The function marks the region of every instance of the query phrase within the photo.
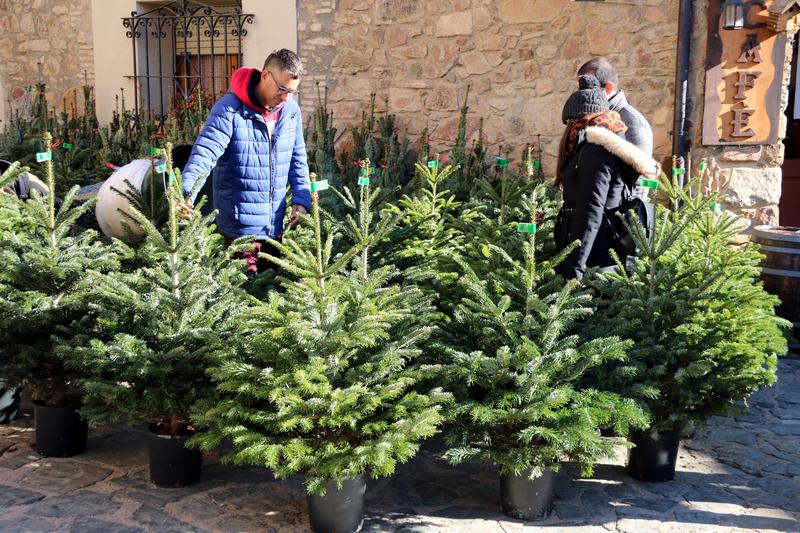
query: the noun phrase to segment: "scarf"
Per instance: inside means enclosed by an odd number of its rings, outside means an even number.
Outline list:
[[[560,186],[563,171],[567,164],[574,155],[577,148],[581,132],[590,126],[596,126],[605,128],[614,133],[625,132],[628,128],[624,123],[618,113],[613,110],[594,114],[586,115],[578,119],[569,120],[560,144],[557,170],[557,174],[555,182],[556,187]]]

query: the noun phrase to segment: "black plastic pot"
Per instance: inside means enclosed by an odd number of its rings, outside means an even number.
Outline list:
[[[326,492],[324,496],[307,494],[307,500],[312,530],[317,533],[351,533],[360,530],[363,522],[364,500],[366,488],[366,476],[363,474],[353,479],[345,480],[341,489],[339,489],[335,480],[328,481],[326,485]]]
[[[553,502],[555,477],[552,470],[546,469],[541,476],[533,480],[529,479],[530,470],[526,471],[519,475],[509,474],[501,475],[500,483],[502,508],[504,513],[514,518],[522,520],[532,520],[545,518],[550,512]]]
[[[202,464],[203,456],[201,451],[186,448],[184,444],[191,434],[173,436],[159,434],[160,424],[152,424],[148,427],[150,431],[149,446],[149,456],[150,478],[155,485],[161,487],[180,487],[190,485],[200,481],[202,474]]]
[[[5,386],[4,382],[0,379],[0,424],[5,424],[9,423],[15,419],[19,413],[21,400],[21,388],[9,388]]]
[[[78,405],[71,405],[60,407],[50,407],[38,402],[34,402],[34,408],[36,439],[36,448],[43,456],[62,457],[74,456],[86,450],[88,433],[88,423],[77,414]]]
[[[635,446],[629,450],[628,463],[628,472],[630,476],[640,481],[653,482],[661,482],[673,480],[675,473],[676,463],[680,440],[680,430],[658,433],[658,438],[654,440],[649,433],[636,432],[631,434],[630,440]]]

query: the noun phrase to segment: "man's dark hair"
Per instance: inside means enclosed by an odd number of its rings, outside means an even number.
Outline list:
[[[578,76],[585,75],[593,75],[599,80],[602,87],[604,87],[609,82],[613,83],[616,88],[618,88],[618,75],[616,70],[612,63],[605,57],[595,57],[583,64],[578,71]]]
[[[296,53],[286,48],[271,52],[264,62],[264,69],[268,68],[272,65],[276,65],[280,70],[288,72],[292,79],[299,79],[304,71],[303,65]]]

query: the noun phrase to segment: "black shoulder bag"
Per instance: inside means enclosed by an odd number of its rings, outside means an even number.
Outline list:
[[[634,220],[638,219],[645,229],[645,235],[649,238],[653,229],[654,213],[654,205],[643,201],[634,195],[632,189],[626,184],[624,191],[624,198],[618,207],[604,210],[603,222],[609,231],[615,246],[616,251],[627,256],[638,256],[639,252],[633,238],[623,222],[623,217],[630,226],[635,224]]]

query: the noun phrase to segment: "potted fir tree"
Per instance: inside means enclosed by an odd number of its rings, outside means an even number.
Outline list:
[[[0,160],[0,169],[3,173],[0,177],[0,195],[7,197],[0,200],[0,240],[4,241],[20,230],[23,222],[19,209],[18,202],[12,200],[12,197],[18,197],[17,193],[19,177],[24,169],[20,169],[19,163],[10,163]],[[21,401],[21,388],[7,385],[0,376],[0,424],[5,424],[14,420],[19,413]]]
[[[369,238],[337,257],[330,256],[337,237],[328,224],[323,237],[317,192],[327,187],[327,181],[312,181],[314,250],[304,250],[291,236],[275,244],[282,256],[269,258],[284,270],[278,281],[282,292],[272,291],[264,302],[248,310],[240,321],[240,337],[243,341],[235,357],[220,361],[211,371],[221,399],[195,418],[206,430],[192,440],[203,449],[214,449],[224,438],[233,442],[233,450],[223,458],[229,463],[268,466],[279,479],[301,472],[305,475],[312,529],[316,531],[355,532],[361,522],[367,474],[375,478],[392,474],[396,464],[415,456],[421,439],[434,434],[441,419],[440,405],[448,396],[438,389],[415,390],[425,369],[415,364],[421,342],[432,330],[426,322],[432,311],[428,301],[417,288],[396,284],[397,272],[389,267],[370,269],[369,257],[359,256]]]
[[[169,174],[166,193],[169,212],[165,226],[161,230],[134,207],[128,213],[147,235],[137,253],[137,268],[130,272],[114,272],[96,280],[96,299],[104,304],[103,320],[112,325],[115,334],[107,339],[94,339],[62,346],[62,350],[85,368],[88,375],[81,383],[86,395],[81,413],[91,422],[117,421],[124,417],[131,421],[149,421],[150,478],[157,486],[182,486],[196,482],[201,477],[202,453],[184,446],[185,440],[195,432],[189,421],[189,411],[197,401],[213,396],[214,389],[206,372],[214,357],[227,352],[233,335],[232,323],[247,300],[238,288],[245,280],[240,264],[232,260],[219,235],[211,224],[215,213],[202,217],[197,209],[187,221],[181,220],[176,211],[176,201],[183,200],[179,170]],[[167,163],[162,169],[171,168],[171,152],[169,144],[166,151]]]
[[[776,356],[786,353],[787,346],[782,330],[789,324],[775,315],[776,298],[766,293],[758,280],[760,255],[756,244],[736,245],[732,238],[741,230],[735,215],[719,211],[716,196],[704,197],[693,192],[694,181],[681,188],[674,182],[661,180],[672,207],[659,207],[654,232],[648,237],[637,220],[629,229],[642,254],[628,272],[620,265],[619,272],[596,277],[590,283],[600,295],[600,308],[589,331],[619,334],[633,342],[628,361],[606,365],[592,377],[610,390],[638,398],[650,413],[651,424],[649,432],[633,432],[630,438],[636,446],[630,450],[628,469],[632,476],[644,481],[666,481],[673,478],[681,433],[704,423],[710,416],[732,413],[752,393],[775,380]]]
[[[459,282],[467,293],[456,309],[451,356],[445,372],[456,398],[451,414],[452,429],[448,436],[449,449],[445,454],[453,464],[477,458],[498,465],[501,475],[501,499],[504,512],[519,519],[541,518],[548,514],[553,496],[553,473],[564,459],[577,461],[583,474],[591,474],[595,460],[612,454],[616,441],[599,436],[599,427],[612,426],[618,435],[626,435],[630,427],[639,428],[646,426],[646,416],[634,401],[581,385],[586,370],[612,360],[623,360],[628,343],[616,337],[602,337],[581,343],[577,334],[577,322],[592,313],[591,296],[580,290],[576,281],[566,282],[552,270],[572,248],[567,249],[549,261],[539,262],[536,258],[535,194],[531,193],[531,221],[518,224],[518,230],[528,235],[526,239],[518,238],[516,248],[523,248],[523,258],[520,262],[499,246],[488,244],[489,257],[461,260],[464,274]],[[492,270],[481,261],[492,263],[495,255],[502,261],[502,267]]]
[[[17,219],[12,230],[6,229],[0,242],[0,328],[0,378],[9,386],[26,386],[31,392],[34,403],[37,449],[46,456],[67,456],[81,453],[86,447],[87,425],[76,413],[80,398],[73,386],[83,374],[55,351],[55,339],[71,339],[84,335],[99,335],[102,327],[97,320],[99,306],[88,295],[92,280],[100,274],[118,269],[119,255],[113,247],[100,242],[95,232],[77,230],[73,222],[92,206],[91,201],[73,209],[73,201],[79,188],[75,186],[67,194],[57,209],[55,195],[39,196],[35,190],[26,203],[0,193],[0,203],[5,205],[3,216]],[[44,151],[37,154],[37,160],[43,161],[49,190],[55,190],[50,133],[44,133]],[[15,173],[25,170],[13,165],[3,176],[4,182],[16,179]]]

